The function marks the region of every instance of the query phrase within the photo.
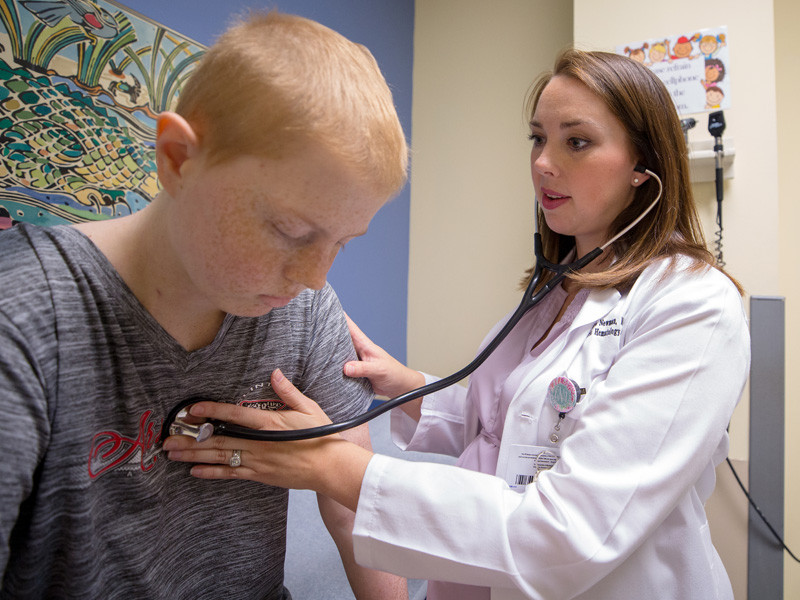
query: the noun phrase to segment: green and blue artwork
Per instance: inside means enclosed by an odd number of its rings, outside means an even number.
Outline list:
[[[132,213],[144,208],[158,193],[155,157],[156,118],[160,112],[174,108],[182,86],[205,51],[203,46],[111,0],[0,0],[0,231],[20,222],[50,225],[111,218]]]

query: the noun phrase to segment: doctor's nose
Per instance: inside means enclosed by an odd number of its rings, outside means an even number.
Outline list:
[[[532,150],[531,157],[531,166],[532,172],[541,175],[557,175],[559,170],[557,165],[557,161],[554,156],[552,151],[549,151],[546,146],[542,148]]]

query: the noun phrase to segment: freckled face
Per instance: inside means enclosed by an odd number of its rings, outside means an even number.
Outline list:
[[[327,273],[337,253],[348,241],[366,232],[369,222],[387,198],[378,196],[335,158],[321,149],[308,146],[283,159],[245,156],[209,167],[201,157],[183,167],[183,185],[173,202],[169,233],[170,240],[193,292],[212,309],[241,316],[259,316],[287,303],[305,288],[319,289],[324,286]]]
[[[626,130],[606,105],[582,83],[570,77],[556,75],[543,90],[531,122],[531,173],[536,194],[549,228],[558,233],[575,237],[579,256],[600,246],[611,237],[610,225],[633,198],[635,189],[632,183],[636,161]]]

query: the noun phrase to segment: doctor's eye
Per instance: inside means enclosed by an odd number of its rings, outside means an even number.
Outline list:
[[[540,134],[531,132],[528,136],[527,136],[529,140],[533,141],[533,145],[536,146],[540,146],[544,144],[544,137]]]
[[[584,139],[575,137],[572,137],[567,140],[567,144],[571,150],[578,151],[585,149],[590,143],[589,141]]]

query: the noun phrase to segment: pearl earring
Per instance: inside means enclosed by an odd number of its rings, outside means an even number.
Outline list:
[[[639,179],[638,178],[634,178],[634,184],[638,184],[639,183]]]

